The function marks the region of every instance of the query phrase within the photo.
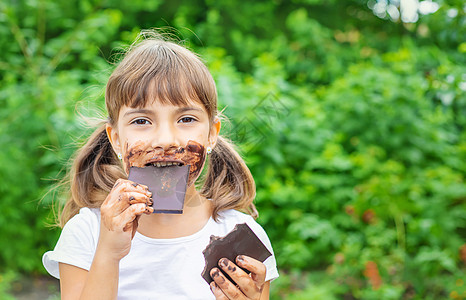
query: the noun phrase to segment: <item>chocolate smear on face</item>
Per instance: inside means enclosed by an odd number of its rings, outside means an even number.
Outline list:
[[[184,200],[187,187],[193,184],[199,175],[203,167],[205,160],[205,150],[202,145],[194,141],[188,141],[186,147],[171,148],[165,151],[159,148],[154,148],[141,141],[138,141],[130,147],[127,143],[125,147],[125,159],[124,159],[126,171],[129,174],[128,179],[141,184],[148,186],[153,195],[153,207],[155,213],[182,213],[184,204]],[[161,166],[168,163],[170,165]]]
[[[130,147],[126,143],[125,156],[126,171],[128,174],[131,167],[135,167],[142,168],[158,162],[172,162],[179,163],[190,166],[188,182],[188,186],[194,183],[201,171],[205,161],[205,148],[200,143],[190,140],[185,147],[173,148],[163,152],[163,149],[155,149],[140,140]]]

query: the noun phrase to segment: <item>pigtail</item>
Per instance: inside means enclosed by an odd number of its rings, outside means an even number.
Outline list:
[[[113,150],[107,136],[105,124],[102,124],[90,137],[87,142],[80,150],[75,157],[74,162],[69,175],[69,179],[71,187],[69,198],[60,214],[60,225],[61,227],[83,207],[99,208],[112,188],[117,179],[126,177],[121,164]]]
[[[231,209],[239,210],[249,214],[257,219],[258,213],[253,202],[255,195],[255,183],[251,173],[246,164],[228,140],[219,136],[215,147],[209,156],[208,167],[201,193],[205,197],[214,201],[214,209],[212,215],[216,221],[218,218],[218,213],[224,210]]]

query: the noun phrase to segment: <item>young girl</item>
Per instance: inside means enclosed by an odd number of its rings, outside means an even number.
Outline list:
[[[278,277],[274,254],[263,263],[245,255],[238,256],[234,262],[222,258],[210,272],[213,281],[210,285],[200,276],[206,264],[202,252],[208,244],[211,235],[224,236],[240,223],[247,223],[272,254],[271,244],[264,230],[252,219],[258,215],[252,202],[255,196],[255,184],[250,172],[244,162],[230,144],[219,135],[221,124],[219,116],[215,83],[206,67],[194,53],[174,43],[151,37],[141,42],[130,50],[109,78],[105,98],[109,119],[97,129],[77,155],[71,173],[71,194],[61,213],[60,220],[63,229],[55,249],[44,254],[42,262],[49,273],[60,280],[62,299],[268,299],[270,281]],[[200,144],[205,151],[207,170],[203,186],[197,191],[194,182],[200,172],[190,173],[182,215],[153,213],[151,194],[146,186],[127,180],[129,152],[132,145],[141,144],[163,156],[173,150],[185,147],[189,142]],[[234,282],[230,281],[218,269],[229,275]],[[249,270],[249,275],[236,265]]]

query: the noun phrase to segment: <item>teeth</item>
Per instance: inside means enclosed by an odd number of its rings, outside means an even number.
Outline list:
[[[156,167],[160,167],[177,166],[182,166],[182,163],[172,162],[156,162],[152,164]]]

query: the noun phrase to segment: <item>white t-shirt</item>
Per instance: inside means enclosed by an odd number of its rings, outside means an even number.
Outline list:
[[[133,238],[130,253],[120,261],[120,268],[118,294],[118,299],[215,299],[208,285],[201,275],[205,265],[205,261],[202,252],[208,244],[211,235],[224,236],[230,232],[236,224],[247,223],[272,254],[264,263],[267,269],[266,281],[275,279],[279,276],[273,251],[269,238],[261,226],[250,216],[234,210],[220,212],[218,224],[211,217],[201,230],[191,235],[183,237],[170,239],[154,239],[144,236],[137,232]],[[43,265],[52,276],[59,278],[58,262],[76,266],[86,270],[90,269],[97,245],[100,228],[100,209],[82,208],[79,213],[69,220],[64,227],[58,242],[53,251],[46,252],[43,257]]]

